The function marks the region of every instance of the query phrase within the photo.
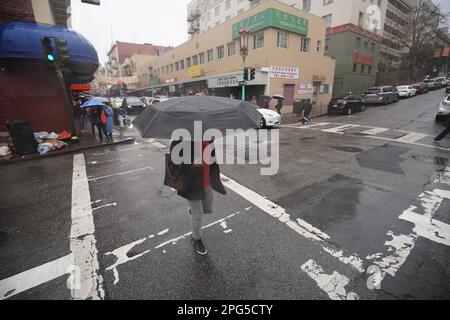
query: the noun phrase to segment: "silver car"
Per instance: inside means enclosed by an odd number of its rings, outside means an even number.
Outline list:
[[[441,120],[450,114],[450,95],[448,95],[439,105],[439,107],[438,111],[436,115],[436,121]]]
[[[363,99],[366,104],[382,104],[386,105],[390,103],[397,102],[399,101],[399,93],[394,86],[383,86],[381,87],[374,87],[366,89],[365,92],[361,95]]]

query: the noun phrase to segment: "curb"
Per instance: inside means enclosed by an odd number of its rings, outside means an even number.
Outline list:
[[[89,146],[78,148],[77,149],[58,152],[53,153],[49,153],[46,155],[39,156],[27,158],[16,158],[16,159],[0,161],[0,167],[9,165],[21,162],[51,158],[63,155],[71,154],[87,150],[112,146],[124,144],[131,144],[135,142],[135,138],[126,138],[119,141],[106,144],[91,145]]]

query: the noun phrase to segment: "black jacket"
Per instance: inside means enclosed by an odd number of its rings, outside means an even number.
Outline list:
[[[186,189],[178,192],[178,195],[188,200],[205,200],[205,190],[203,180],[203,167],[201,166],[196,167],[192,165],[194,158],[194,142],[190,141],[182,142],[184,141],[172,141],[170,148],[170,152],[172,153],[173,148],[180,143],[186,144],[184,148],[191,148],[191,164],[182,164],[180,174],[184,184],[186,184]],[[219,165],[216,163],[210,164],[210,180],[212,189],[221,194],[225,195],[226,191],[221,181]],[[215,157],[215,149],[212,152],[212,157]],[[182,156],[181,152],[180,156]]]

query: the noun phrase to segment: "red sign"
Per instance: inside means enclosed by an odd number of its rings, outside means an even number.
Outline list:
[[[352,57],[353,62],[359,64],[373,65],[373,56],[356,53],[354,53]]]
[[[91,89],[91,84],[89,83],[85,83],[87,84],[72,84],[70,88],[70,90],[75,91],[90,91]]]

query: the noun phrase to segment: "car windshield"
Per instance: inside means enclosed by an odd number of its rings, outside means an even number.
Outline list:
[[[434,82],[434,80],[429,79],[422,81],[425,83],[429,83]]]
[[[379,88],[369,88],[368,90],[367,88],[365,92],[368,93],[378,93],[382,90]]]

